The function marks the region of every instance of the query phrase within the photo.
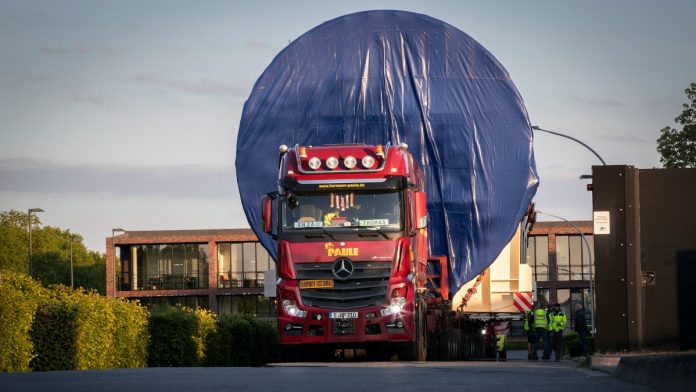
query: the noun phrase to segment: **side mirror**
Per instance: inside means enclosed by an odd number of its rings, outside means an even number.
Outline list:
[[[273,198],[269,195],[265,195],[262,199],[262,213],[261,211],[262,228],[265,233],[270,234],[272,230],[272,206]]]
[[[414,192],[414,205],[412,211],[413,211],[412,222],[414,229],[424,229],[427,225],[427,209],[426,196],[425,192],[416,191],[418,192]]]

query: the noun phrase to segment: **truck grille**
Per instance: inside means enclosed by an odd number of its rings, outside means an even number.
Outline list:
[[[306,289],[300,290],[302,302],[307,306],[335,309],[348,309],[383,304],[386,298],[391,270],[391,264],[387,262],[354,262],[354,271],[350,278],[344,281],[336,279],[332,272],[333,263],[309,263],[295,264],[297,276],[299,280],[318,279],[334,279],[334,287],[329,289]]]

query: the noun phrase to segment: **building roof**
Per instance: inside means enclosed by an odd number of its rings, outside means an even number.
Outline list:
[[[186,230],[130,230],[113,237],[114,244],[167,243],[202,242],[214,241],[218,242],[225,241],[257,241],[257,238],[251,229],[239,229],[208,229]],[[107,242],[111,240],[111,237],[107,237]]]

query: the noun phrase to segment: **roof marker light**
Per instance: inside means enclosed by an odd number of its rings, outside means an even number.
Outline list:
[[[316,157],[312,157],[309,161],[308,164],[311,169],[316,170],[321,166],[321,161],[320,159]]]
[[[357,161],[355,157],[351,156],[348,156],[344,158],[343,162],[345,167],[349,169],[351,169],[355,167],[357,163]]]
[[[332,156],[330,156],[326,161],[326,166],[330,169],[336,169],[338,166],[338,160],[336,157]]]

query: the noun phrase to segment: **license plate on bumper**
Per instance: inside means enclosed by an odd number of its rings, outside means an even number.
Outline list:
[[[330,312],[329,314],[329,318],[332,319],[357,319],[358,317],[358,312]]]

